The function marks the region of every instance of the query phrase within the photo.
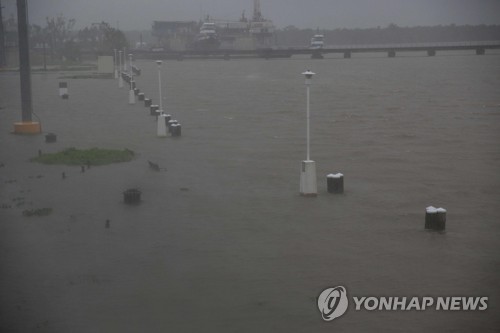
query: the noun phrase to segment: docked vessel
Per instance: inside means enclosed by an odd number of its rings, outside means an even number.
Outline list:
[[[216,27],[214,22],[205,22],[201,25],[199,33],[193,45],[193,49],[217,49],[220,45],[220,41],[217,34]]]
[[[261,13],[260,6],[260,0],[253,0],[254,4],[253,17],[246,19],[244,12],[239,20],[216,20],[207,16],[202,22],[188,21],[154,21],[152,35],[158,39],[156,47],[162,48],[166,51],[183,51],[191,49],[200,50],[212,50],[216,49],[233,50],[250,50],[270,48],[274,45],[275,40],[274,38],[275,28],[273,22],[264,18]]]
[[[316,34],[311,38],[310,49],[322,49],[324,46],[324,35],[320,34]]]

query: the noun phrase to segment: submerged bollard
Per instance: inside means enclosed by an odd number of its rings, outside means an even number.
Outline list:
[[[171,126],[171,136],[174,137],[180,137],[181,135],[181,125],[180,123],[176,123]]]
[[[57,141],[57,135],[53,133],[48,133],[45,137],[46,144],[47,143],[52,143]]]
[[[327,189],[329,193],[343,193],[344,191],[344,176],[341,172],[336,174],[331,174],[327,175]]]
[[[157,116],[157,111],[159,110],[159,106],[157,105],[151,105],[150,108],[150,115],[155,116]]]
[[[430,206],[426,208],[425,221],[425,229],[433,229],[433,227],[436,223],[437,211],[436,207]]]
[[[140,90],[141,89],[137,88],[132,89],[134,90],[134,93],[137,97],[139,95],[140,91]]]
[[[446,222],[446,209],[442,208],[436,208],[432,206],[430,206],[426,208],[425,222],[425,229],[436,230],[440,231],[445,230]]]
[[[138,100],[140,101],[144,101],[145,97],[145,94],[143,93],[138,93],[137,96],[138,96]]]
[[[167,122],[168,130],[169,133],[172,133],[172,126],[175,124],[177,124],[177,120],[174,120],[172,119]]]
[[[63,98],[63,99],[67,99],[67,96],[66,98],[64,97],[65,95],[68,96],[68,87],[67,82],[59,82],[59,96]]]
[[[160,112],[159,116],[157,118],[157,136],[160,137],[166,137],[167,135],[167,130],[166,121],[162,118],[166,118],[166,115],[162,113],[158,110],[157,112]]]
[[[137,189],[128,189],[123,192],[124,200],[124,202],[127,204],[135,204],[140,203],[141,199],[141,191]]]
[[[438,208],[437,211],[436,226],[436,230],[443,231],[441,230],[445,230],[446,224],[446,216],[447,210],[443,208]]]
[[[168,123],[172,118],[170,114],[165,114],[164,117],[166,126],[168,127],[169,125]]]
[[[144,106],[146,107],[150,107],[152,104],[152,100],[147,98],[145,98],[144,101]]]

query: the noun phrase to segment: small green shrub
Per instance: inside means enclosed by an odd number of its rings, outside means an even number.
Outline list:
[[[85,150],[82,150],[74,148],[68,148],[60,152],[48,154],[43,154],[37,157],[31,159],[31,161],[53,165],[91,165],[95,166],[116,163],[131,161],[135,156],[134,152],[128,149],[119,150],[107,149],[93,148]]]

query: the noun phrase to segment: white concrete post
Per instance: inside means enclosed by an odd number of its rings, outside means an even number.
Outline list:
[[[118,79],[117,61],[117,51],[118,50],[114,49],[114,78],[117,79]]]
[[[133,80],[132,65],[132,54],[129,54],[130,80],[129,100],[129,104],[135,104],[135,94],[133,88]]]
[[[307,72],[302,73],[305,77],[306,93],[307,97],[306,104],[307,104],[306,113],[306,160],[301,162],[300,185],[300,194],[304,196],[317,196],[317,186],[316,169],[315,162],[310,159],[310,86],[312,82],[312,77],[316,74],[309,70],[305,71]]]
[[[158,78],[159,100],[159,114],[157,118],[157,136],[160,137],[166,137],[167,135],[167,131],[166,120],[167,116],[164,112],[162,105],[162,91],[161,72],[162,62],[161,60],[157,60],[156,62],[158,66]]]
[[[123,80],[121,70],[121,68],[122,52],[120,49],[119,53],[118,62],[118,69],[119,67],[118,74],[119,78],[118,79],[118,84],[119,88],[123,88],[124,84],[123,85]]]

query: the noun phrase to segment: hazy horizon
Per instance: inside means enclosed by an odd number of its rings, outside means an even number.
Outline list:
[[[273,21],[277,28],[283,28],[291,25],[301,28],[321,29],[385,27],[392,23],[401,26],[426,26],[455,24],[459,25],[500,24],[500,0],[422,0],[418,1],[406,0],[316,0],[306,3],[299,0],[261,0],[261,10],[264,17]],[[174,0],[170,1],[150,0],[139,2],[131,0],[92,0],[82,1],[60,0],[28,1],[30,23],[44,25],[46,17],[53,17],[61,14],[67,18],[76,20],[75,28],[79,29],[96,22],[104,21],[123,30],[149,30],[154,20],[176,21],[196,21],[208,14],[214,19],[229,20],[238,20],[244,10],[247,18],[251,17],[253,12],[253,0]],[[15,13],[16,0],[1,0],[4,7],[4,19]]]

